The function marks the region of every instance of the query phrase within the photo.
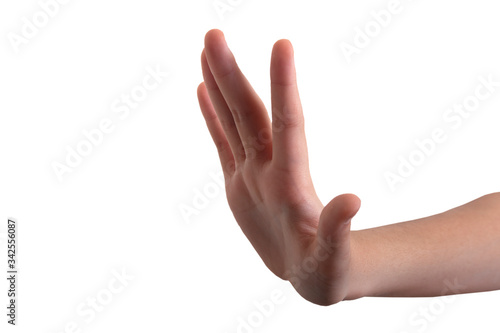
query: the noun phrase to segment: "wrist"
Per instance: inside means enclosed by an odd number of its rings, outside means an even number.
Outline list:
[[[373,291],[372,284],[374,279],[369,276],[368,269],[369,263],[367,257],[369,250],[366,246],[366,242],[363,242],[362,234],[358,231],[351,231],[350,244],[350,251],[349,281],[347,293],[344,300],[352,300],[368,296],[373,295]]]

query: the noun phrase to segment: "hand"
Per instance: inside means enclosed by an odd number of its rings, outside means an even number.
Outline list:
[[[225,177],[227,200],[235,218],[244,233],[269,269],[280,278],[288,280],[305,299],[320,305],[329,305],[351,297],[352,292],[351,250],[350,221],[360,207],[360,199],[352,194],[344,194],[335,198],[324,207],[315,192],[310,175],[302,109],[297,87],[292,45],[288,40],[280,40],[275,43],[272,53],[271,66],[272,125],[264,105],[238,67],[221,31],[212,29],[205,35],[205,46],[201,58],[204,82],[200,84],[197,91],[201,110],[210,133],[217,148]]]

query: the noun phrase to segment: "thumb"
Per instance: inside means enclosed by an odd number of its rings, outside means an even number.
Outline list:
[[[319,240],[330,244],[334,242],[336,248],[341,247],[344,242],[348,242],[349,238],[351,220],[359,210],[361,202],[357,196],[353,194],[342,194],[331,200],[323,209],[320,215],[318,230],[318,236]]]

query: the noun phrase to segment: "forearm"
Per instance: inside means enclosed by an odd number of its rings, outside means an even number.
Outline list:
[[[353,299],[365,296],[396,297],[421,297],[495,290],[500,289],[500,193],[494,193],[482,197],[463,205],[442,213],[425,218],[368,229],[351,232],[351,278],[348,299]]]

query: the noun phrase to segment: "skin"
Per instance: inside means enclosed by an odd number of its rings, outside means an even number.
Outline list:
[[[341,301],[368,296],[432,296],[500,289],[500,193],[491,194],[446,212],[426,218],[358,231],[351,231],[351,220],[360,209],[360,200],[355,194],[343,194],[334,198],[324,207],[316,193],[310,176],[303,114],[297,86],[292,44],[287,40],[277,40],[272,51],[270,74],[271,78],[272,122],[263,103],[241,71],[226,43],[222,32],[215,29],[207,32],[201,62],[204,82],[199,85],[197,92],[201,110],[218,152],[225,178],[228,204],[238,224],[268,268],[278,277],[290,281],[300,295],[315,304],[330,305]]]

